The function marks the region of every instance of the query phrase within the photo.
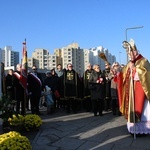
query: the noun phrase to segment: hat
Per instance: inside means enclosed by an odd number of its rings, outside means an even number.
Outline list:
[[[132,51],[137,51],[137,49],[135,43],[133,39],[130,39],[130,42],[124,41],[123,42],[123,48],[125,48],[127,52]]]
[[[130,43],[132,50],[137,51],[137,49],[135,43],[133,39],[130,39],[129,45]]]
[[[51,73],[51,71],[46,71],[45,73],[46,75]]]

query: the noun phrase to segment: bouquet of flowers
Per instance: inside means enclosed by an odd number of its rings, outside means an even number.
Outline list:
[[[37,129],[35,130],[39,129],[39,128],[42,124],[42,120],[38,115],[34,114],[30,114],[28,115],[27,115],[23,118],[25,118],[24,122],[24,126],[27,132],[28,131],[34,130]]]
[[[21,134],[17,132],[13,131],[10,131],[10,132],[2,134],[1,136],[0,134],[0,149],[7,150],[15,150],[19,149],[24,150],[30,150],[32,149],[29,139],[25,136],[21,136]]]

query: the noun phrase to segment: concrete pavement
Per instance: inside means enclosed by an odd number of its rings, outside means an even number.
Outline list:
[[[128,133],[126,125],[126,121],[123,116],[113,116],[111,112],[104,112],[104,114],[101,118],[101,116],[93,117],[93,113],[85,112],[80,112],[76,114],[71,114],[73,113],[68,114],[63,110],[59,110],[51,115],[47,115],[45,111],[42,117],[43,123],[38,133],[34,139],[32,143],[33,150],[150,150],[150,135],[143,137],[137,137],[136,140]]]

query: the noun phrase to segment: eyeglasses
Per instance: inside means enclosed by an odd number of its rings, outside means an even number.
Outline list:
[[[35,68],[31,69],[34,70],[38,70]]]

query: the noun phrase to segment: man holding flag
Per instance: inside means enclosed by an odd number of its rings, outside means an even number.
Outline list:
[[[27,88],[27,58],[26,43],[26,39],[25,42],[23,44],[23,53],[22,53],[23,55],[22,64],[17,64],[16,69],[15,73],[14,71],[13,80],[14,90],[15,94],[15,98],[17,102],[16,110],[19,114],[20,112],[20,102],[21,104],[21,114],[24,115],[25,115],[26,102]]]

